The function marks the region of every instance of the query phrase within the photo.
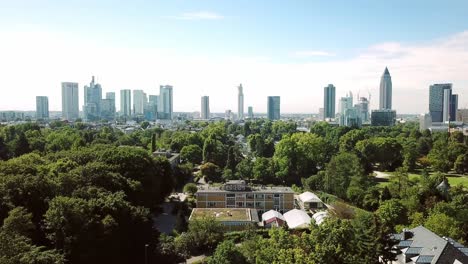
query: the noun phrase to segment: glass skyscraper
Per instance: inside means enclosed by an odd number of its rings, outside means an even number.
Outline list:
[[[209,96],[202,96],[201,99],[201,119],[205,119],[205,120],[210,118],[209,98]]]
[[[42,119],[48,119],[49,117],[49,110],[48,97],[44,96],[36,96],[36,118],[37,120]]]
[[[450,100],[452,96],[451,92],[452,90],[452,83],[447,83],[445,84],[436,84],[430,85],[429,90],[430,88],[429,95],[429,109],[432,120],[432,122],[444,122],[444,93],[446,96],[445,101],[448,101],[450,105]],[[445,108],[446,112],[446,119],[449,114],[450,108],[448,104]],[[445,90],[449,90],[446,93]],[[455,117],[452,118],[455,120]]]
[[[390,74],[387,67],[386,67],[384,72],[381,78],[380,85],[380,94],[379,109],[383,110],[384,109],[392,109],[392,82]]]
[[[279,120],[280,118],[280,96],[268,96],[267,103],[267,118],[271,120]]]
[[[330,118],[335,118],[335,112],[336,98],[335,93],[336,95],[336,87],[331,84],[327,85],[329,86],[324,87],[324,114],[323,118],[325,119]]]
[[[77,119],[79,116],[79,106],[78,83],[67,82],[63,82],[61,83],[62,93],[62,118],[65,120],[73,121]]]

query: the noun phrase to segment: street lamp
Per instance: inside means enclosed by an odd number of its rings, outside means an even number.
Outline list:
[[[147,244],[145,244],[145,264],[148,264],[148,249],[149,245]]]

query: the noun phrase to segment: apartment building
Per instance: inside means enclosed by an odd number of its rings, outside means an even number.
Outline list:
[[[196,194],[198,208],[249,208],[256,209],[261,214],[269,210],[275,210],[284,213],[294,208],[294,193],[292,189],[288,187],[249,186],[242,180],[235,181],[229,181],[223,185],[218,187],[212,186],[200,188]]]

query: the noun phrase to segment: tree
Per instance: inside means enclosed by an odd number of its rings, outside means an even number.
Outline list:
[[[236,166],[236,176],[237,174],[238,178],[245,179],[251,179],[252,177],[252,165],[253,167],[251,160],[248,158],[244,158],[246,159],[242,159]]]
[[[468,155],[466,154],[462,154],[458,156],[454,164],[454,168],[457,173],[462,174],[468,172]]]
[[[213,163],[219,166],[220,167],[224,167],[226,164],[227,157],[225,145],[213,135],[210,135],[205,141],[203,147],[203,161]]]
[[[406,169],[406,168],[401,167],[396,170],[394,175],[393,178],[395,178],[397,183],[398,183],[398,192],[401,198],[402,197],[406,197],[409,181],[408,173]]]
[[[217,246],[215,251],[212,257],[210,257],[207,263],[210,264],[238,264],[247,263],[244,257],[234,243],[230,240],[226,240],[221,243]]]
[[[399,200],[395,199],[390,199],[392,200],[383,201],[380,206],[376,212],[376,214],[380,219],[384,225],[388,226],[393,232],[396,225],[400,224],[404,224],[406,220],[406,213],[405,209]]]
[[[156,150],[156,133],[154,133],[152,134],[151,143],[151,153],[154,153]]]
[[[211,181],[214,182],[220,181],[221,177],[221,169],[217,165],[210,162],[204,163],[206,164],[201,165],[200,169],[202,176],[204,176],[207,181]]]
[[[141,124],[141,128],[143,129],[147,129],[150,125],[151,124],[147,121],[143,121]]]
[[[380,170],[394,170],[401,165],[403,161],[402,152],[402,147],[400,143],[394,138],[382,137],[377,137],[359,141],[356,145],[356,149],[359,153],[360,156],[366,164],[375,166],[377,164]]]
[[[187,194],[194,195],[198,190],[198,189],[196,185],[197,184],[191,183],[189,183],[185,185],[183,189],[184,193],[189,193]]]
[[[363,178],[365,177],[363,168],[362,167],[357,156],[351,153],[343,152],[333,157],[326,167],[325,173],[324,184],[325,190],[334,194],[342,198],[346,198],[346,192],[351,183],[352,177]],[[360,184],[356,184],[356,188],[357,186]]]
[[[190,162],[194,164],[200,164],[202,161],[202,149],[197,145],[193,144],[191,145],[190,145],[182,147],[180,154],[182,160]]]
[[[274,172],[273,168],[272,159],[270,158],[258,157],[254,162],[252,170],[252,174],[254,178],[255,179],[265,184],[272,183],[274,182]]]
[[[453,238],[457,239],[460,238],[460,233],[459,224],[456,220],[449,216],[443,213],[430,213],[424,225],[427,228],[440,236],[444,236]]]

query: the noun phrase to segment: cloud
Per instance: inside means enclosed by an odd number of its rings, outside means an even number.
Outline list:
[[[119,89],[142,89],[149,94],[158,94],[160,84],[172,84],[174,88],[174,111],[200,111],[200,96],[209,95],[211,112],[223,112],[227,109],[237,110],[237,84],[242,83],[244,87],[245,106],[253,106],[255,112],[266,112],[267,95],[281,95],[281,112],[316,113],[323,103],[323,87],[332,82],[337,88],[337,101],[350,90],[356,95],[367,96],[368,91],[372,94],[371,109],[378,107],[380,77],[387,65],[390,71],[393,83],[393,104],[398,113],[419,113],[427,111],[429,98],[428,88],[431,83],[450,82],[454,84],[454,93],[459,94],[459,108],[468,106],[468,31],[421,43],[379,43],[365,48],[355,56],[344,58],[335,56],[325,61],[300,61],[280,62],[262,57],[245,57],[234,54],[218,57],[198,53],[189,54],[155,48],[133,48],[89,41],[69,34],[37,31],[31,32],[0,32],[0,80],[2,95],[0,99],[0,110],[12,109],[35,110],[35,95],[48,95],[51,110],[61,110],[60,81],[78,81],[80,89],[80,107],[83,103],[83,85],[90,82],[91,75],[96,75],[103,88],[103,92],[115,91],[119,101]]]
[[[169,18],[180,20],[219,20],[224,18],[225,17],[221,15],[214,12],[206,11],[201,11],[197,12],[193,12],[183,13],[179,15],[175,16],[170,16]]]
[[[336,54],[324,51],[316,50],[310,50],[306,51],[298,51],[293,53],[294,56],[299,57],[331,57],[336,56]]]

